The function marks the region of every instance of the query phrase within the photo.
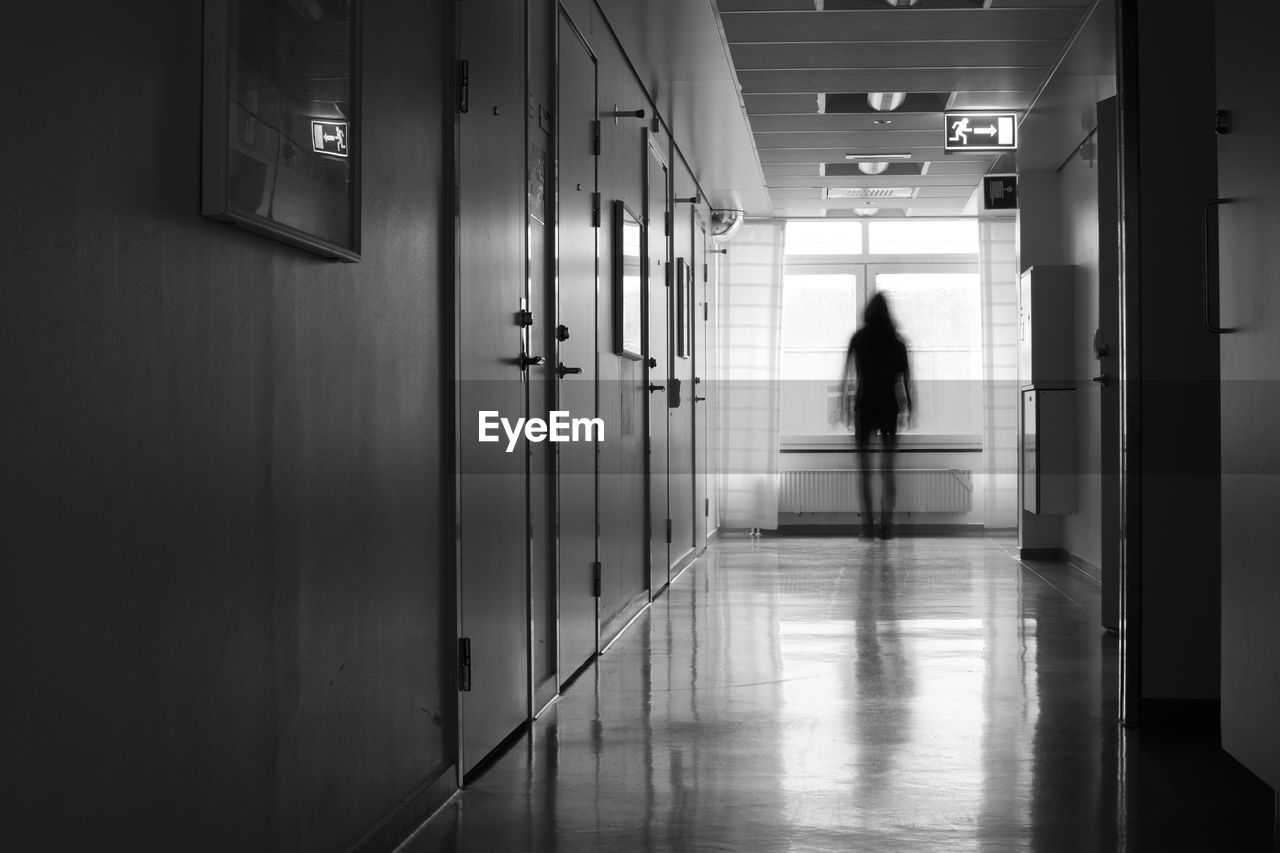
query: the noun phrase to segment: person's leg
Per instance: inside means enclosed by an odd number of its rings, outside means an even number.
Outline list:
[[[874,517],[871,496],[870,442],[871,432],[869,425],[859,422],[855,429],[855,439],[859,469],[859,485],[861,502],[862,520],[861,535],[865,538],[869,538],[873,535],[874,527]]]
[[[895,469],[897,438],[896,430],[888,427],[881,432],[883,442],[882,457],[882,474],[883,480],[882,519],[880,531],[881,537],[886,539],[892,536],[892,518],[896,502],[896,482]]]

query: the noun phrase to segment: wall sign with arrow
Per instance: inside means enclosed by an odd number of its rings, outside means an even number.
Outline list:
[[[958,113],[946,112],[944,116],[944,148],[945,152],[966,151],[1014,151],[1017,147],[1017,113],[1002,113],[989,112],[973,113]]]

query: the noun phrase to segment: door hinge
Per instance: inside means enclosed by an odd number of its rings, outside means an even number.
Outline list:
[[[668,264],[665,270],[664,281],[665,286],[670,287],[673,285],[674,270],[672,266]]]
[[[666,541],[669,545],[673,541],[672,536],[672,519],[668,518],[666,520]]]
[[[469,61],[465,60],[459,60],[457,64],[457,88],[458,111],[464,114],[468,112],[469,108]]]
[[[593,597],[597,598],[601,598],[602,574],[602,563],[598,561],[592,563],[593,575]]]
[[[664,235],[670,235],[672,232],[672,216],[670,211],[664,211]]]
[[[709,498],[704,498],[704,516],[709,518]]]
[[[599,157],[601,153],[601,120],[595,120],[591,122],[592,128],[592,154]]]
[[[703,267],[703,282],[705,283],[709,281],[709,264],[706,262],[704,262]]]
[[[463,637],[458,640],[458,678],[459,690],[463,692],[471,692],[471,638]]]
[[[597,192],[592,192],[592,226],[598,228],[601,226],[601,201],[602,203],[601,193]]]
[[[704,311],[704,322],[709,322],[709,303],[705,302],[703,303]]]

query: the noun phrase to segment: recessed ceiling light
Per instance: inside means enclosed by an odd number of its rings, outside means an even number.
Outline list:
[[[877,175],[883,173],[888,169],[889,163],[884,161],[861,161],[856,164],[860,172],[867,175]]]
[[[847,160],[882,160],[897,159],[901,160],[910,159],[912,155],[909,153],[882,153],[870,154],[847,153],[843,156]]]
[[[859,216],[871,216],[875,215],[879,212],[879,208],[874,206],[869,206],[865,207],[856,207],[852,209],[854,213]]]
[[[877,125],[888,125],[892,123],[892,119],[876,119],[872,122]]]
[[[869,106],[876,111],[893,111],[900,107],[905,100],[906,92],[872,92],[867,94],[867,101]]]
[[[915,6],[920,0],[884,0],[888,5],[899,8],[903,8]]]

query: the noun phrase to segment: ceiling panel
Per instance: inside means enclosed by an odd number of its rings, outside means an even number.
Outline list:
[[[1008,67],[1004,68],[895,68],[891,69],[857,68],[835,70],[769,71],[742,71],[738,74],[743,93],[880,92],[884,91],[931,92],[966,90],[973,91],[999,91],[1037,89],[1049,68]]]
[[[962,202],[967,200],[971,195],[977,183],[970,183],[962,187],[935,187],[927,186],[919,188],[917,199],[958,199]]]
[[[949,198],[882,198],[874,199],[874,206],[889,209],[910,209],[918,211],[947,211],[958,212],[970,195],[966,194],[963,199]],[[869,206],[871,200],[856,198],[854,199],[822,199],[820,206],[827,209],[843,209],[848,210],[859,207]],[[814,199],[780,199],[775,201],[775,207],[814,207]]]
[[[816,93],[774,95],[776,94],[757,94],[743,93],[743,102],[748,114],[818,114],[818,98]]]
[[[757,135],[763,133],[845,131],[877,131],[883,128],[896,131],[935,130],[942,132],[942,116],[941,112],[921,113],[911,113],[895,112],[888,115],[880,113],[856,114],[817,114],[810,116],[756,115],[751,118],[752,129]],[[890,125],[876,125],[876,120],[890,120]]]
[[[1036,8],[1040,9],[1056,7],[1089,7],[1092,0],[989,0],[991,8],[1001,9],[1006,8]]]
[[[772,11],[812,11],[816,9],[814,0],[718,0],[717,4],[721,12]]]
[[[880,0],[825,0],[828,6],[853,7],[853,11],[815,11],[813,0],[710,0],[717,8],[774,216],[851,216],[867,199],[824,199],[825,189],[911,188],[914,199],[877,199],[881,216],[962,215],[985,174],[1014,172],[1016,156],[979,152],[944,154],[941,108],[1028,110],[1071,37],[1097,0],[989,0],[985,4],[971,0],[923,0],[914,8],[893,9]],[[874,154],[907,153],[911,160],[893,162],[926,167],[923,174],[822,174],[825,163],[847,168],[846,153]],[[906,111],[876,112],[865,108],[865,92],[907,92]],[[824,102],[833,112],[819,113]]]
[[[832,177],[815,176],[784,176],[767,178],[767,183],[771,193],[779,189],[795,189],[821,187],[897,186],[907,184],[914,186],[967,187],[971,190],[976,184],[976,178],[985,173],[985,168],[972,174],[966,175],[932,176],[869,176],[865,175]]]
[[[953,96],[949,109],[958,110],[996,109],[1001,110],[1025,110],[1029,108],[1036,93],[1033,89],[1019,92],[956,92]]]
[[[722,18],[729,44],[752,42],[768,43],[795,42],[973,41],[1065,40],[1071,35],[1081,17],[1081,8],[1066,7],[1041,9],[911,10],[807,12],[797,11],[723,13]]]
[[[819,165],[815,163],[772,163],[768,164],[762,164],[765,177],[769,180],[784,177],[795,177],[820,178],[820,172]]]
[[[944,137],[941,117],[933,129],[914,131],[888,130],[777,133],[755,133],[754,138],[759,151],[776,148],[807,149],[841,148],[856,153],[864,149],[872,150],[876,149],[897,148],[903,150],[941,145]]]
[[[847,149],[843,148],[805,149],[784,148],[759,150],[761,163],[784,163],[837,162],[843,160]],[[946,159],[991,162],[995,159],[990,153],[973,152],[947,155],[940,146],[903,149],[887,147],[883,150],[896,152],[900,151],[911,154],[910,160],[917,162]]]
[[[770,190],[771,197],[776,201],[783,199],[791,200],[798,199],[823,199],[823,190],[820,188],[782,188]]]
[[[1049,66],[1055,61],[1061,49],[1061,43],[1055,39],[1034,41],[1010,41],[890,42],[850,44],[846,42],[750,44],[731,45],[731,53],[738,72],[763,69],[907,68],[915,67],[948,68],[1026,66]]]

